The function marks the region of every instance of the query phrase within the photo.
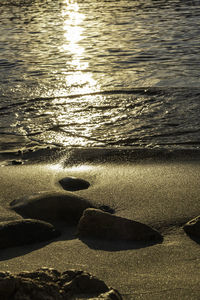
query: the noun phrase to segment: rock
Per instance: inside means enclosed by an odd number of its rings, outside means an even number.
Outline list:
[[[107,212],[111,214],[114,214],[115,213],[115,209],[112,208],[107,205],[101,205],[97,208],[105,212]]]
[[[63,189],[70,191],[76,191],[84,189],[87,189],[90,185],[90,183],[80,178],[72,177],[67,177],[62,179],[59,181],[60,185],[64,188]]]
[[[48,282],[48,281],[57,282],[59,279],[61,275],[61,273],[55,269],[51,268],[43,267],[33,272],[29,272],[25,271],[19,273],[18,276],[22,277],[23,278],[27,278],[35,280],[36,278],[36,280]]]
[[[12,296],[12,300],[40,300],[63,300],[63,298],[61,294],[60,295],[59,287],[56,283],[52,282],[48,282],[29,279],[20,277],[21,276],[16,276],[15,280],[16,280],[15,290]]]
[[[3,300],[26,300],[55,300],[78,299],[89,299],[120,300],[122,299],[118,291],[110,288],[101,280],[84,271],[70,270],[61,273],[55,269],[43,268],[32,272],[22,272],[14,275],[8,272],[0,272],[0,299]]]
[[[103,293],[108,291],[109,289],[105,283],[101,280],[95,277],[90,275],[89,273],[83,272],[81,274],[77,274],[70,282],[66,282],[63,286],[64,291],[68,294],[66,295],[81,294],[98,294]]]
[[[21,165],[22,163],[22,161],[20,160],[13,160],[11,161],[12,165]]]
[[[200,216],[199,216],[195,218],[189,221],[189,222],[185,224],[183,228],[186,233],[195,237],[200,238]]]
[[[0,248],[4,248],[24,245],[38,242],[45,241],[52,239],[60,235],[60,232],[54,228],[54,226],[46,222],[30,219],[20,219],[22,220],[9,221],[1,222],[0,225]]]
[[[53,191],[54,192],[45,192],[39,193],[23,199],[14,200],[14,201],[10,203],[11,209],[15,211],[21,215],[25,217],[32,218],[36,218],[42,220],[48,221],[63,220],[70,224],[77,223],[81,216],[84,210],[89,207],[93,207],[89,201],[74,194],[69,192],[61,193]]]
[[[122,300],[122,298],[118,291],[113,289],[111,289],[111,290],[103,294],[102,294],[97,298],[90,298],[90,300],[102,299],[107,300]]]
[[[83,237],[91,237],[104,239],[111,240],[117,240],[138,241],[142,241],[159,240],[163,239],[160,233],[148,226],[142,223],[120,217],[102,211],[98,209],[89,208],[85,210],[78,224],[78,236]]]
[[[4,300],[9,299],[10,299],[11,295],[14,293],[16,284],[16,280],[14,278],[10,273],[6,272],[1,272],[0,281],[0,299]]]

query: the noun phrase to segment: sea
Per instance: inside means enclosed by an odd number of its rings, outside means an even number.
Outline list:
[[[0,155],[30,153],[41,149],[96,149],[134,149],[142,151],[150,150],[181,151],[198,151],[200,147],[200,0],[61,0],[0,0]]]

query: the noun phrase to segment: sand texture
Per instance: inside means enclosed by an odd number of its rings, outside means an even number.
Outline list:
[[[200,240],[192,238],[185,233],[182,227],[186,222],[200,214],[200,160],[190,161],[160,161],[146,160],[135,162],[108,162],[101,164],[97,162],[93,164],[84,162],[77,165],[64,166],[60,163],[5,166],[0,168],[0,183],[1,187],[0,202],[0,221],[20,219],[22,217],[14,211],[10,210],[9,203],[21,197],[27,197],[38,192],[67,193],[58,182],[63,178],[69,176],[80,177],[91,184],[88,188],[72,192],[74,194],[87,200],[95,206],[108,206],[114,209],[117,216],[144,223],[159,231],[163,236],[163,241],[155,243],[149,243],[95,240],[91,239],[79,239],[76,234],[77,229],[75,225],[71,227],[63,221],[57,224],[62,233],[60,237],[50,241],[0,250],[0,271],[19,272],[23,270],[32,271],[42,267],[56,268],[61,272],[68,269],[80,269],[93,274],[106,282],[108,286],[115,288],[121,293],[124,299],[199,299],[200,291]]]

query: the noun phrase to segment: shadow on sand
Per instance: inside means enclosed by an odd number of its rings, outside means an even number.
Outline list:
[[[200,238],[197,237],[187,233],[186,234],[189,238],[195,242],[200,245]]]
[[[162,239],[158,241],[138,242],[139,241],[121,241],[123,240],[117,241],[112,241],[96,239],[86,238],[79,238],[80,240],[90,248],[94,250],[100,250],[113,252],[116,251],[132,250],[136,250],[138,249],[152,246],[156,244],[161,244],[163,241],[163,239]]]
[[[158,241],[142,242],[115,241],[99,240],[101,239],[81,238],[77,237],[76,230],[77,232],[76,226],[67,227],[65,223],[65,226],[62,224],[57,224],[57,225],[61,232],[61,235],[55,239],[50,239],[52,240],[31,244],[18,246],[2,249],[0,249],[0,261],[8,260],[17,257],[25,255],[31,252],[35,251],[48,245],[53,242],[55,243],[61,241],[66,241],[76,239],[78,239],[85,244],[90,248],[94,250],[100,250],[114,252],[112,251],[134,250],[147,247],[152,246],[159,243],[162,243],[163,240]]]
[[[70,240],[76,239],[75,230],[77,229],[73,226],[74,227],[68,227],[62,228],[62,232],[60,236],[54,239],[48,240],[49,241],[40,242],[32,244],[26,244],[19,246],[12,247],[0,249],[0,261],[8,260],[17,257],[22,256],[31,252],[35,251],[48,245],[53,242],[65,241]]]

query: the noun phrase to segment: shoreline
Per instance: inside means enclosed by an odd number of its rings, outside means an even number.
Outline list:
[[[164,238],[163,242],[149,245],[121,242],[113,242],[81,240],[75,235],[76,229],[61,223],[62,235],[52,241],[0,250],[0,271],[18,272],[23,270],[32,271],[43,266],[57,268],[60,272],[69,269],[80,269],[91,273],[104,281],[110,286],[117,289],[122,295],[123,299],[185,299],[199,299],[199,242],[192,239],[183,231],[182,225],[200,213],[200,203],[199,199],[200,191],[199,181],[200,169],[200,159],[192,157],[188,160],[152,159],[147,158],[143,160],[127,161],[110,159],[104,152],[106,159],[102,163],[96,162],[81,162],[76,164],[66,165],[66,160],[59,160],[58,162],[9,166],[2,167],[0,175],[1,195],[1,202],[0,221],[16,218],[16,214],[8,209],[9,203],[17,198],[25,197],[40,191],[54,192],[59,191],[65,193],[58,181],[67,176],[73,176],[81,178],[90,182],[90,188],[83,190],[72,192],[76,195],[89,199],[93,203],[107,205],[116,210],[115,215],[144,223],[160,231]]]
[[[0,160],[1,166],[15,165],[13,162],[17,161],[22,164],[50,163],[63,162],[65,166],[73,165],[83,163],[97,163],[101,164],[107,162],[114,162],[118,163],[123,162],[140,162],[140,163],[148,161],[157,162],[173,162],[175,161],[184,162],[200,160],[200,148],[172,148],[162,147],[155,148],[125,147],[74,147],[52,146],[45,145],[41,146],[36,145],[31,147],[25,148],[8,149],[0,152]]]

